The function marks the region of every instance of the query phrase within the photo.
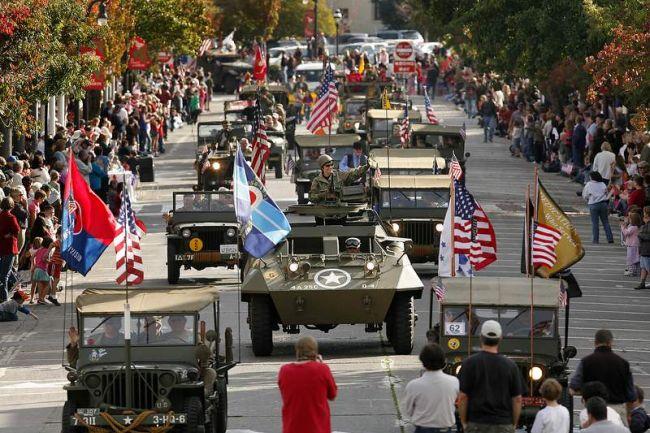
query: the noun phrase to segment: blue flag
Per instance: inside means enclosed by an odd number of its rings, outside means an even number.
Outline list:
[[[263,257],[271,251],[286,238],[291,229],[288,221],[283,213],[268,194],[264,186],[246,161],[240,149],[238,149],[235,159],[234,172],[234,188],[235,210],[237,218],[241,225],[244,236],[244,250],[254,257],[259,258]]]

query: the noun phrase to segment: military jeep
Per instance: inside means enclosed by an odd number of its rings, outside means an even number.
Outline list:
[[[338,134],[349,133],[355,133],[359,130],[364,117],[363,113],[369,109],[369,100],[364,96],[352,96],[341,101],[341,110],[339,113],[339,125],[337,131]]]
[[[62,433],[72,433],[107,431],[151,431],[169,431],[225,433],[227,421],[227,393],[228,371],[237,364],[232,360],[232,334],[229,327],[226,332],[224,357],[220,351],[219,303],[217,290],[213,288],[153,289],[129,290],[130,313],[125,315],[125,291],[121,289],[87,289],[75,299],[79,331],[70,331],[78,336],[78,342],[68,344],[68,383],[64,387],[67,397],[62,412]],[[207,322],[212,329],[206,332]]]
[[[554,377],[563,387],[563,393],[559,402],[568,408],[569,414],[573,417],[573,398],[568,394],[569,360],[576,355],[576,348],[572,346],[563,347],[559,331],[559,280],[535,278],[533,282],[532,325],[531,320],[531,279],[524,277],[474,277],[471,282],[469,278],[456,278],[442,279],[441,283],[446,289],[446,295],[440,304],[439,321],[427,334],[429,339],[439,343],[446,355],[447,362],[446,373],[457,375],[462,367],[462,361],[471,354],[480,351],[480,327],[485,320],[496,320],[501,324],[503,336],[498,351],[513,360],[519,368],[526,391],[523,396],[520,424],[530,431],[536,415],[545,403],[538,390],[545,379]],[[433,307],[429,313],[433,316]],[[571,422],[569,432],[573,429]]]
[[[317,163],[318,157],[324,154],[331,156],[337,169],[339,161],[347,155],[353,153],[353,144],[360,140],[360,136],[355,134],[338,134],[329,136],[307,135],[299,135],[295,136],[296,146],[296,156],[295,167],[293,171],[291,180],[296,186],[296,192],[299,204],[307,204],[309,193],[313,179],[320,174],[320,168]]]
[[[435,149],[448,165],[454,156],[463,164],[464,160],[470,156],[469,153],[465,153],[465,136],[464,127],[423,124],[413,124],[411,127],[411,140],[410,147],[417,149]]]
[[[414,247],[409,251],[408,255],[412,263],[437,262],[439,245],[445,214],[449,203],[450,179],[448,175],[400,175],[388,174],[373,182],[373,195],[379,216],[388,226],[392,235],[411,239]]]
[[[197,126],[197,148],[194,166],[197,174],[197,183],[193,189],[200,191],[207,191],[216,190],[222,187],[230,189],[232,180],[234,159],[234,150],[241,139],[246,138],[251,142],[252,136],[252,125],[248,122],[231,122],[231,132],[224,139],[222,122],[200,122]]]
[[[421,175],[444,174],[448,173],[448,168],[444,159],[440,156],[438,151],[434,149],[417,149],[389,148],[377,148],[371,149],[370,156],[377,162],[382,174],[401,175]]]
[[[300,327],[327,332],[341,324],[365,324],[365,332],[379,332],[386,323],[387,336],[396,354],[408,354],[412,352],[415,321],[414,298],[421,298],[423,285],[406,255],[409,240],[389,236],[378,219],[362,205],[354,206],[343,203],[337,206],[317,205],[290,205],[287,215],[291,223],[291,233],[276,249],[261,259],[250,258],[247,262],[241,292],[243,301],[248,303],[248,318],[254,355],[259,356],[271,355],[273,348],[273,330],[280,330],[292,334],[300,332]],[[345,241],[352,237],[358,238],[361,243],[359,250],[346,250]]]
[[[275,103],[281,103],[285,109],[285,110],[289,107],[289,92],[285,86],[278,84],[269,84],[265,86],[274,97]],[[254,84],[252,85],[247,85],[243,86],[239,93],[239,98],[243,100],[247,100],[256,99],[257,95],[261,90],[260,86]]]
[[[167,279],[170,284],[176,284],[180,277],[181,268],[188,269],[192,268],[200,270],[210,267],[224,266],[231,269],[240,264],[240,254],[239,225],[236,218],[232,191],[221,192],[173,192],[173,210],[166,216],[167,228]]]
[[[404,109],[392,109],[388,110],[382,109],[369,109],[366,114],[366,130],[368,142],[371,148],[389,146],[401,146],[399,128],[401,121],[404,117]],[[417,109],[409,110],[409,121],[413,124],[421,121],[421,114]]]

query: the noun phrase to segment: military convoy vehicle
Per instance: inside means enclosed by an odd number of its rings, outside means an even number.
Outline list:
[[[382,174],[381,178],[373,181],[373,187],[374,201],[380,217],[387,225],[391,235],[411,239],[413,248],[407,253],[412,263],[437,262],[439,245],[445,214],[449,203],[450,187],[450,179],[448,175],[408,175]]]
[[[377,163],[381,171],[382,176],[386,174],[397,175],[420,175],[443,174],[448,173],[448,168],[445,161],[435,149],[419,149],[389,148],[375,148],[370,150],[370,155]]]
[[[208,50],[205,56],[198,59],[198,65],[202,67],[207,72],[212,72],[214,87],[214,91],[224,92],[228,94],[235,94],[243,77],[247,72],[252,73],[253,68],[251,64],[241,60],[241,56],[237,53],[214,50]]]
[[[400,122],[404,117],[404,109],[392,109],[388,110],[382,109],[369,109],[366,114],[366,129],[367,139],[370,147],[401,146],[400,135],[399,130]],[[421,113],[415,109],[409,111],[409,121],[413,124],[421,121]]]
[[[247,122],[230,122],[231,132],[222,132],[223,128],[222,122],[199,122],[197,126],[197,148],[194,166],[197,174],[197,183],[193,189],[200,191],[207,191],[216,190],[222,187],[230,188],[233,174],[234,154],[237,144],[242,138],[252,139],[252,125]]]
[[[254,104],[252,100],[229,100],[224,102],[224,120],[235,121],[252,120],[252,115],[249,120],[247,114],[247,110],[250,111]]]
[[[411,127],[411,140],[410,147],[418,149],[425,148],[432,149],[436,149],[441,157],[443,157],[448,164],[454,156],[463,164],[464,159],[470,157],[469,153],[465,153],[465,127],[424,124],[413,124]]]
[[[442,283],[446,288],[446,294],[440,306],[439,321],[428,334],[430,339],[439,343],[445,353],[447,361],[446,373],[457,375],[462,367],[462,361],[471,354],[480,351],[480,327],[485,320],[494,320],[501,323],[503,338],[499,346],[499,352],[513,360],[518,366],[527,389],[522,398],[522,408],[520,424],[530,431],[536,414],[545,404],[539,393],[539,388],[546,378],[555,378],[563,387],[563,394],[559,402],[569,409],[569,415],[573,417],[573,398],[568,394],[569,360],[576,356],[576,348],[568,345],[563,347],[559,331],[558,280],[535,278],[533,293],[533,310],[531,315],[531,280],[526,277],[499,278],[495,277],[476,277],[471,281],[467,278],[442,279]]]
[[[107,431],[168,431],[225,433],[227,425],[227,393],[228,371],[236,365],[232,357],[232,333],[228,327],[225,331],[225,348],[223,356],[220,349],[219,297],[215,288],[192,288],[178,289],[138,289],[129,291],[130,319],[126,324],[124,317],[125,290],[121,289],[87,289],[75,299],[79,331],[71,330],[78,340],[68,344],[68,383],[64,387],[67,396],[62,412],[62,433],[73,433]],[[126,344],[124,335],[130,335],[130,345]],[[206,323],[212,324],[211,329],[206,332]]]
[[[299,135],[295,136],[296,146],[296,158],[295,165],[292,176],[292,181],[296,186],[296,192],[299,204],[307,204],[309,200],[309,192],[313,179],[321,172],[317,162],[319,156],[325,154],[331,156],[335,163],[335,168],[338,168],[338,164],[342,158],[349,154],[353,154],[353,144],[360,140],[360,136],[355,134],[337,134],[331,136],[305,135]]]
[[[275,102],[282,104],[285,110],[289,107],[289,93],[286,87],[280,84],[267,84],[265,86],[274,98]],[[239,98],[242,100],[249,100],[256,99],[257,95],[261,90],[261,87],[255,84],[243,86],[239,93]]]
[[[181,268],[202,270],[206,268],[223,266],[231,269],[240,264],[240,252],[239,225],[236,218],[232,191],[222,191],[218,192],[173,192],[173,209],[166,217],[167,228],[166,232],[167,244],[167,279],[170,284],[175,284],[179,281]]]
[[[351,133],[355,133],[359,130],[364,117],[364,112],[369,108],[368,101],[365,96],[352,96],[341,101],[341,110],[339,114],[339,125],[337,131],[338,134]]]
[[[388,338],[396,354],[408,354],[412,352],[415,321],[414,298],[421,298],[423,284],[412,267],[407,256],[409,240],[388,235],[381,223],[364,205],[353,206],[343,203],[338,206],[316,205],[295,205],[289,207],[288,214],[292,229],[287,239],[268,255],[260,259],[249,258],[241,290],[242,300],[248,304],[248,319],[255,356],[269,356],[273,349],[273,330],[281,330],[287,333],[300,333],[300,327],[327,332],[341,324],[365,324],[365,332],[378,332],[385,326]],[[346,240],[353,237],[360,239],[360,249],[352,250],[346,248]]]

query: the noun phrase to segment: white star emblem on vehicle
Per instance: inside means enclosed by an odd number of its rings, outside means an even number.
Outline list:
[[[349,273],[343,270],[339,269],[324,269],[316,273],[314,277],[314,281],[319,287],[327,289],[337,289],[345,286],[349,284],[351,280],[351,277]]]
[[[124,425],[130,425],[132,423],[133,419],[129,416],[128,416],[124,418]]]

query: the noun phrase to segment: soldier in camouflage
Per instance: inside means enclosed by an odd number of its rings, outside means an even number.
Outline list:
[[[309,194],[310,201],[314,204],[328,202],[338,203],[341,199],[342,187],[350,185],[360,178],[365,175],[370,166],[369,164],[357,168],[344,173],[334,171],[332,158],[328,155],[321,155],[318,159],[318,164],[322,172],[313,180]]]

